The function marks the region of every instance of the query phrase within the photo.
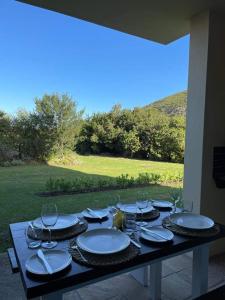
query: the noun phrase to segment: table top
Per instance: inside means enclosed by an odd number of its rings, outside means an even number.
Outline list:
[[[73,260],[70,268],[63,273],[60,274],[60,277],[53,277],[47,280],[49,281],[44,280],[39,277],[35,278],[28,274],[25,268],[25,263],[28,257],[33,254],[36,250],[28,248],[26,243],[24,230],[28,224],[25,222],[10,224],[10,231],[17,259],[23,284],[27,298],[37,297],[49,293],[54,292],[60,289],[67,288],[74,286],[74,288],[81,286],[81,285],[93,280],[100,279],[110,274],[112,276],[117,273],[127,269],[153,261],[156,259],[163,259],[170,255],[175,254],[212,241],[225,237],[225,226],[221,225],[221,232],[212,237],[200,238],[185,237],[174,234],[174,238],[172,243],[163,245],[161,244],[146,244],[140,240],[139,242],[141,245],[140,254],[132,260],[122,265],[115,266],[108,268],[92,268],[81,265]],[[102,222],[88,223],[88,230],[96,228],[108,228],[112,223],[111,217]],[[169,214],[165,211],[161,211],[158,219],[148,222],[152,225],[159,225],[162,223],[162,219]],[[56,249],[68,249],[68,241],[59,241]]]

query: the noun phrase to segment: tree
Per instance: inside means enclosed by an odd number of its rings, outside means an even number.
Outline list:
[[[122,135],[121,133],[121,142],[124,155],[129,157],[133,157],[140,149],[141,145],[137,132],[134,130],[135,131],[130,131],[128,132],[124,131]]]
[[[157,160],[176,161],[182,161],[184,152],[184,136],[185,128],[183,116],[170,116],[167,114],[154,107],[136,108],[132,110],[122,109],[120,105],[115,105],[109,113],[97,113],[87,119],[86,120],[82,128],[77,146],[77,150],[83,153],[93,153],[98,154],[107,152],[118,155],[146,158]]]
[[[0,162],[6,161],[8,160],[12,160],[17,154],[14,148],[14,140],[12,132],[12,124],[10,116],[5,113],[6,112],[0,111]]]
[[[63,156],[66,150],[74,150],[75,143],[80,131],[82,120],[83,110],[79,111],[78,112],[77,105],[69,95],[65,94],[55,94],[49,95],[45,94],[41,99],[36,98],[35,101],[36,108],[35,111],[35,115],[39,122],[39,128],[40,136],[46,140],[46,143],[51,147],[51,152],[59,154]]]
[[[77,106],[73,99],[67,95],[51,94],[53,95],[45,95],[40,99],[35,99],[35,110],[31,113],[21,109],[17,114],[12,123],[13,133],[15,140],[15,144],[21,159],[27,158],[41,160],[46,160],[53,154],[58,154],[63,155],[67,149],[73,150],[77,139],[82,122],[82,117],[83,111],[78,111]]]

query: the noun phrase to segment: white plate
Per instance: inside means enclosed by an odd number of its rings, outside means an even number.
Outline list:
[[[79,222],[79,220],[76,216],[72,215],[65,215],[61,214],[63,215],[59,215],[58,219],[55,225],[48,227],[52,230],[58,230],[65,229],[71,227],[75,225]],[[43,228],[43,226],[41,218],[36,218],[38,219],[34,220],[33,225],[38,228]]]
[[[142,210],[138,209],[138,208],[136,204],[123,204],[120,208],[121,211],[127,213],[125,212],[130,213],[137,213],[135,214],[147,213],[153,210],[153,206],[149,204],[146,208],[140,209]]]
[[[63,270],[71,264],[72,259],[71,255],[67,252],[62,250],[52,249],[48,250],[43,250],[46,259],[50,265],[53,271],[53,274],[59,272]],[[30,272],[37,275],[49,275],[44,265],[40,259],[38,258],[37,254],[34,254],[28,258],[25,264],[26,269]]]
[[[174,236],[174,234],[170,231],[169,230],[162,227],[156,226],[152,226],[154,227],[146,227],[144,228],[148,229],[153,232],[152,233],[141,230],[141,237],[146,240],[153,242],[162,243],[167,242],[172,240]]]
[[[78,236],[77,241],[77,245],[82,249],[88,252],[95,254],[111,254],[119,252],[125,249],[129,246],[130,242],[130,238],[124,233],[120,231],[112,229],[103,228],[101,229],[96,229],[85,232]]]
[[[108,209],[92,209],[94,213],[95,212],[96,212],[96,216],[93,216],[95,215],[90,213],[92,212],[90,212],[86,209],[82,211],[82,215],[87,218],[94,219],[100,219],[106,217],[107,217],[108,213],[109,213]],[[97,215],[100,217],[102,218],[98,218]]]
[[[159,208],[171,208],[173,205],[173,203],[169,201],[163,200],[153,200],[152,203],[153,206]]]
[[[214,221],[211,219],[205,216],[192,213],[174,213],[176,214],[172,214],[170,217],[171,222],[181,227],[189,229],[200,230],[208,229],[214,226]]]

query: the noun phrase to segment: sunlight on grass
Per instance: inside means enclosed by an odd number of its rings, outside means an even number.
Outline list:
[[[170,172],[178,172],[183,174],[183,164],[174,163],[158,162],[151,161],[147,160],[142,160],[122,158],[112,157],[96,156],[92,155],[88,156],[75,155],[76,160],[78,164],[72,165],[61,165],[57,164],[52,161],[49,161],[49,165],[79,171],[88,174],[104,175],[114,177],[121,175],[126,173],[135,177],[137,177],[139,173],[146,173],[144,172],[160,174]]]
[[[45,184],[50,177],[55,178],[61,177],[71,179],[78,176],[98,178],[105,177],[114,177],[126,173],[135,177],[140,173],[145,172],[159,173],[166,172],[183,172],[183,164],[178,164],[146,161],[144,160],[134,160],[121,158],[90,156],[76,156],[78,164],[71,166],[59,166],[50,162],[50,165],[41,164],[10,167],[0,167],[0,202],[1,206],[0,213],[0,251],[5,251],[10,245],[10,240],[7,226],[11,223],[33,219],[39,216],[42,204],[48,202],[55,202],[59,208],[60,212],[68,213],[73,212],[78,212],[87,207],[97,206],[104,207],[108,205],[116,194],[120,194],[121,198],[123,202],[130,202],[135,201],[138,191],[143,190],[147,191],[152,198],[157,198],[168,199],[170,193],[175,189],[180,187],[180,183],[176,183],[161,185],[153,185],[146,188],[136,188],[121,190],[80,194],[45,198],[39,197],[36,193],[44,190]]]

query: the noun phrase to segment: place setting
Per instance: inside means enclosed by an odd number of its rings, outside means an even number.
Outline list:
[[[72,255],[73,259],[79,263],[89,266],[96,267],[108,267],[120,264],[125,263],[135,258],[140,252],[140,247],[138,247],[133,243],[131,238],[125,233],[120,230],[112,228],[100,228],[96,229],[90,230],[81,234],[75,239],[71,240],[69,243],[69,251]]]
[[[161,243],[162,247],[165,243],[167,244],[172,242],[174,237],[174,234],[170,230],[165,228],[160,225],[156,225],[154,226],[141,227],[140,230],[140,239],[146,243],[158,244],[157,245],[158,247]]]
[[[167,211],[168,209],[168,211],[173,209],[174,203],[170,201],[166,200],[162,200],[160,199],[158,200],[151,200],[151,203],[153,207],[159,210]]]
[[[60,240],[71,238],[79,234],[87,229],[88,225],[87,221],[83,218],[79,218],[73,214],[63,214],[59,213],[55,204],[43,205],[42,209],[41,216],[28,224],[27,235],[31,238],[35,240],[43,240],[42,247],[49,249],[55,247],[56,245],[55,241]],[[51,239],[51,241],[48,240]]]
[[[103,209],[85,208],[81,213],[86,220],[88,220],[88,222],[100,222],[100,223],[104,221],[108,218],[109,212],[109,210],[107,208]]]
[[[74,215],[70,214],[59,214],[55,204],[52,203],[43,205],[40,217],[29,223],[25,230],[26,241],[28,248],[36,250],[26,261],[25,265],[27,272],[32,275],[45,277],[48,276],[54,276],[60,273],[69,267],[72,261],[72,256],[68,251],[54,248],[58,245],[57,239],[58,240],[68,239],[83,232],[87,229],[87,222],[83,219],[81,219]]]
[[[139,225],[144,226],[148,224],[146,221],[149,221],[157,219],[160,215],[160,214],[159,210],[152,206],[151,201],[141,198],[141,199],[136,201],[136,203],[128,204],[121,204],[119,208],[123,213],[131,213],[136,214],[137,225],[139,221]]]
[[[193,208],[193,201],[188,201],[190,202],[182,203],[181,208],[174,212],[174,211],[168,216],[162,220],[162,224],[164,228],[168,229],[173,232],[184,236],[197,237],[208,237],[213,236],[219,233],[220,231],[219,225],[218,225],[210,218],[206,216],[192,212]]]
[[[70,253],[68,251],[57,249],[45,249],[47,250],[38,249],[36,253],[33,254],[26,260],[25,265],[27,271],[31,276],[42,277],[43,279],[47,277],[54,277],[60,275],[62,272],[67,270],[70,266],[72,261],[72,257]]]

